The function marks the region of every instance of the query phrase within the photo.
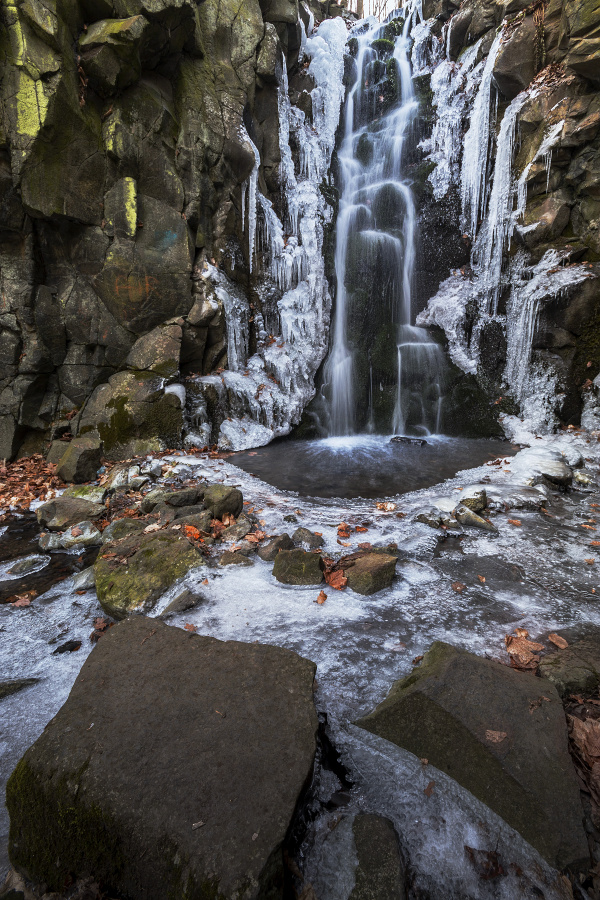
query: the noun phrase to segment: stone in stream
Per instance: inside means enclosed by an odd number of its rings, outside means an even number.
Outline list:
[[[348,900],[405,900],[404,879],[404,869],[401,858],[398,838],[393,823],[388,819],[379,815],[359,813],[354,819],[352,828],[358,863],[355,873],[355,885]]]
[[[195,608],[202,603],[206,602],[206,598],[201,595],[195,594],[191,591],[186,589],[172,600],[160,615],[160,619],[166,619],[178,614],[189,610]]]
[[[221,539],[224,541],[239,541],[246,537],[252,529],[253,523],[245,516],[241,514],[236,523],[224,529],[221,533]]]
[[[190,633],[137,615],[108,630],[87,659],[64,705],[18,764],[7,786],[7,803],[11,819],[9,855],[17,871],[57,892],[74,879],[91,876],[111,894],[135,900],[163,900],[174,897],[258,900],[281,895],[285,841],[299,799],[311,775],[315,757],[317,721],[313,698],[314,664],[291,651],[270,645],[224,642]]]
[[[259,548],[258,553],[259,558],[269,562],[274,561],[276,557],[281,550],[293,550],[295,546],[294,542],[287,533],[283,533],[274,537]]]
[[[39,570],[45,567],[50,561],[51,557],[47,556],[38,555],[36,556],[31,556],[17,561],[8,571],[9,575],[22,577]]]
[[[487,506],[487,496],[485,488],[479,485],[476,485],[465,488],[460,495],[460,504],[470,509],[476,513],[483,511]]]
[[[386,699],[371,713],[358,721],[358,725],[423,758],[455,779],[514,828],[556,869],[586,865],[589,853],[582,823],[583,815],[577,780],[567,747],[567,734],[564,711],[555,687],[546,678],[538,678],[440,642],[435,642],[426,654],[420,667],[393,685]]]
[[[274,561],[273,574],[278,581],[285,584],[300,585],[317,585],[322,583],[324,564],[320,554],[297,549],[293,550],[280,550]]]
[[[304,527],[299,527],[294,532],[292,536],[292,540],[295,544],[299,544],[309,549],[309,550],[318,549],[324,546],[325,542],[322,536],[315,533]]]
[[[106,512],[105,507],[98,503],[94,503],[84,499],[60,496],[41,505],[36,511],[36,516],[39,524],[47,528],[51,531],[61,531],[82,521],[95,520],[103,516]]]
[[[105,611],[115,619],[122,619],[131,613],[147,612],[152,609],[161,595],[192,568],[202,565],[205,559],[179,532],[160,531],[148,534],[137,534],[117,542],[105,544],[94,566],[95,580],[98,599]]]
[[[19,692],[25,688],[38,683],[40,679],[36,678],[24,678],[20,679],[13,679],[2,681],[0,681],[0,700]]]
[[[564,698],[570,694],[581,694],[588,695],[596,692],[600,684],[600,628],[595,628],[592,633],[573,643],[564,649],[546,656],[540,662],[540,674],[554,684],[560,696]]]
[[[221,556],[219,560],[219,566],[227,566],[234,565],[247,567],[254,565],[254,562],[242,553],[241,552],[225,551]]]
[[[87,547],[100,546],[103,541],[101,532],[89,521],[82,521],[67,529],[61,536],[61,546],[67,550],[77,546],[82,548]]]
[[[384,553],[367,553],[358,558],[351,567],[343,569],[348,581],[348,586],[357,593],[364,595],[371,595],[391,586],[395,573],[397,557]]]
[[[156,488],[147,493],[142,500],[141,507],[142,512],[146,514],[152,512],[159,503],[164,503],[174,507],[182,507],[195,506],[198,512],[197,504],[202,509],[203,488],[186,488],[178,491],[161,488]]]
[[[456,519],[460,524],[477,528],[491,532],[497,533],[497,528],[490,522],[480,516],[468,507],[461,505],[456,510],[454,514]]]
[[[414,521],[428,526],[434,528],[439,528],[442,523],[442,516],[437,508],[430,508],[432,509],[420,511],[415,517]]]
[[[243,507],[243,496],[240,490],[234,487],[220,484],[210,484],[204,490],[204,495],[203,499],[204,505],[211,513],[214,518],[222,519],[225,514],[229,514],[238,517],[242,511]]]
[[[186,526],[191,526],[202,532],[206,533],[210,532],[211,514],[207,509],[194,514],[188,514],[183,517],[176,516],[174,520],[175,525],[183,527]],[[187,512],[191,507],[185,507]],[[206,541],[206,537],[203,539]]]
[[[520,451],[510,462],[511,473],[521,479],[528,485],[533,486],[545,480],[560,487],[566,487],[571,484],[573,473],[560,452],[547,447],[531,447]]]
[[[120,540],[128,536],[142,532],[149,522],[139,519],[124,518],[114,520],[103,530],[102,535],[103,543]]]

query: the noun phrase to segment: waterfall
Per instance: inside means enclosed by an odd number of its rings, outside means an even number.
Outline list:
[[[440,399],[443,393],[444,353],[423,328],[415,327],[412,315],[412,290],[416,251],[416,220],[414,200],[406,170],[406,155],[417,110],[409,55],[412,27],[419,13],[415,2],[406,6],[404,22],[397,10],[382,24],[370,18],[355,28],[357,78],[346,100],[343,140],[339,152],[341,196],[337,225],[335,258],[336,300],[332,347],[324,369],[324,393],[326,397],[329,434],[348,435],[361,429],[429,434],[440,429]],[[418,24],[419,46],[429,40],[430,30]]]

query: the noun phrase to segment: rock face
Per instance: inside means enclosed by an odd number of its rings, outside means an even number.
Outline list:
[[[290,651],[265,645],[220,642],[169,627],[159,621],[136,616],[112,629],[100,641],[84,665],[64,706],[17,766],[8,784],[8,805],[11,818],[10,856],[14,866],[37,882],[45,882],[51,890],[61,890],[71,878],[91,876],[116,894],[136,900],[162,900],[169,896],[193,899],[280,897],[283,874],[283,845],[299,796],[311,774],[315,752],[317,719],[312,696],[315,665]]]
[[[549,863],[558,868],[583,864],[588,855],[579,790],[567,748],[567,733],[563,708],[555,688],[548,680],[524,674],[437,641],[410,676],[395,683],[386,699],[372,712],[356,724],[410,751],[450,775],[496,812],[538,850]]]
[[[121,619],[132,613],[146,612],[150,610],[161,595],[190,569],[203,564],[203,558],[186,539],[177,532],[159,532],[145,535],[134,534],[115,542],[106,542],[94,566],[96,586],[99,601],[108,614],[117,619]]]

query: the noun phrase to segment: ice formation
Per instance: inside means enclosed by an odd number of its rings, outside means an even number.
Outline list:
[[[268,335],[262,315],[254,315],[258,351],[248,359],[249,326],[253,314],[247,297],[225,274],[206,262],[202,275],[212,284],[226,311],[229,368],[220,375],[195,378],[196,392],[187,405],[190,430],[187,440],[191,445],[206,443],[209,432],[205,390],[217,390],[228,410],[220,429],[219,443],[222,448],[242,449],[267,443],[274,437],[288,433],[314,392],[314,375],[326,352],[331,301],[322,251],[324,226],[332,213],[320,189],[322,181],[327,179],[343,97],[344,49],[347,38],[346,26],[341,18],[324,21],[314,33],[307,35],[302,51],[310,61],[308,73],[316,81],[312,92],[313,124],[306,122],[304,113],[290,104],[285,59],[279,69],[278,102],[281,158],[280,175],[286,202],[285,224],[280,220],[270,201],[262,194],[258,185],[259,154],[245,130],[242,136],[252,147],[257,162],[241,194],[252,271],[259,248],[264,260],[264,277],[261,289],[266,296],[274,289],[281,293],[277,305],[278,322],[273,324],[273,335]],[[300,171],[296,173],[290,146],[290,131],[300,146]]]

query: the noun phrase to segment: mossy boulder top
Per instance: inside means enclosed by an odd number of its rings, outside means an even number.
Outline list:
[[[587,864],[588,851],[578,784],[567,747],[567,732],[563,707],[555,688],[548,680],[523,673],[440,642],[435,642],[411,675],[395,683],[388,696],[374,711],[356,723],[362,727],[423,758],[455,779],[514,828],[553,866],[559,869]]]
[[[91,876],[111,894],[137,900],[164,900],[168,897],[233,900],[278,897],[277,885],[283,881],[283,846],[300,795],[312,771],[316,746],[317,719],[313,698],[314,664],[289,650],[265,645],[221,641],[196,635],[138,615],[111,629],[99,642],[84,665],[64,706],[21,760],[8,782],[7,801],[11,820],[9,857],[18,870],[52,891],[61,891],[72,878]]]
[[[163,593],[192,568],[202,565],[203,557],[180,532],[168,530],[143,534],[134,534],[121,540],[106,543],[94,566],[95,581],[98,598],[104,610],[115,619],[122,619],[130,614],[150,611]]]

